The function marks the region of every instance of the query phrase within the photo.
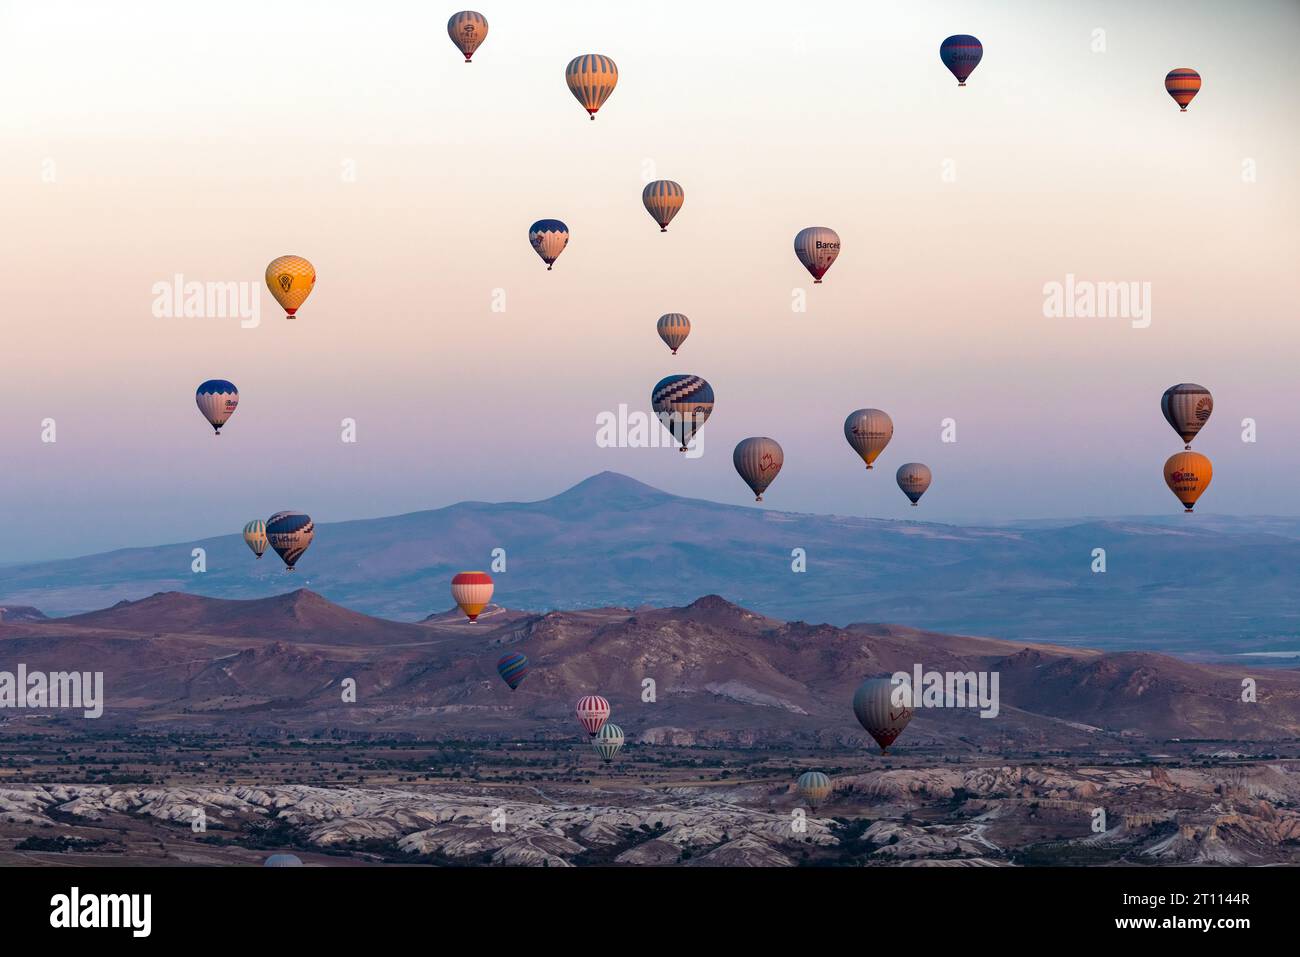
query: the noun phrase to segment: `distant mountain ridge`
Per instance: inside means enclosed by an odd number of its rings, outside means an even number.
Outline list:
[[[379,519],[331,523],[318,516],[315,542],[290,577],[272,553],[256,562],[237,534],[193,542],[124,550],[72,560],[0,568],[0,600],[65,615],[170,590],[244,600],[277,594],[296,582],[364,614],[414,622],[449,604],[449,580],[459,570],[490,567],[494,549],[505,549],[507,570],[496,574],[498,603],[531,610],[684,605],[702,593],[721,593],[765,615],[831,622],[892,621],[940,631],[1124,648],[1212,654],[1300,648],[1300,590],[1295,587],[1300,558],[1300,525],[1285,519],[1229,519],[1179,514],[1165,520],[1093,521],[1070,525],[1032,523],[981,527],[783,512],[674,496],[617,473],[604,472],[542,502],[470,503]],[[190,571],[192,547],[206,549],[208,571],[198,575]],[[1106,572],[1094,572],[1094,549],[1105,549]],[[806,571],[795,571],[796,548],[806,557]]]

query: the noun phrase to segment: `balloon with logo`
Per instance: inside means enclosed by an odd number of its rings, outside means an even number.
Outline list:
[[[569,229],[562,221],[555,219],[542,219],[532,224],[529,229],[529,241],[535,251],[546,264],[549,272],[552,268],[553,264],[566,247],[569,239]]]
[[[765,437],[749,437],[738,443],[733,452],[733,464],[740,476],[755,494],[757,503],[763,501],[762,495],[779,473],[783,465],[783,452],[781,447],[775,440]]]
[[[618,81],[618,71],[613,59],[597,54],[584,54],[572,59],[566,67],[565,78],[570,92],[590,115],[591,121],[595,120],[597,112],[612,93]]]
[[[1169,424],[1185,443],[1185,448],[1190,450],[1190,443],[1208,421],[1213,409],[1213,399],[1209,390],[1202,386],[1190,382],[1172,386],[1165,391],[1161,399],[1161,411]]]
[[[930,486],[932,478],[930,469],[924,463],[904,463],[896,472],[896,481],[900,488],[910,500],[913,506],[917,506],[920,498]]]
[[[497,670],[499,675],[508,685],[513,692],[526,676],[529,670],[527,657],[522,652],[511,652],[501,657],[497,663]]]
[[[851,413],[846,419],[844,425],[844,434],[849,444],[865,463],[867,469],[872,469],[875,460],[888,444],[893,434],[893,422],[886,413],[877,409],[860,409]]]
[[[824,276],[839,255],[840,249],[840,240],[838,234],[830,228],[821,226],[813,226],[802,229],[796,236],[794,242],[794,250],[798,259],[813,277],[815,284],[820,284]]]
[[[289,572],[294,571],[295,565],[314,539],[314,523],[308,514],[298,511],[288,510],[276,513],[266,520],[266,537],[271,548],[282,558]]]
[[[471,623],[475,622],[492,597],[494,589],[493,579],[487,573],[480,571],[466,571],[454,576],[451,586],[452,597]]]
[[[809,771],[802,774],[797,781],[797,788],[800,794],[814,810],[831,794],[831,781],[825,773],[818,771]]]
[[[969,35],[955,35],[947,37],[941,44],[940,55],[943,63],[957,79],[959,87],[965,87],[967,79],[982,59],[982,45],[978,39]]]
[[[685,452],[695,433],[701,429],[711,414],[714,403],[714,393],[708,382],[699,376],[685,374],[665,377],[652,390],[652,408],[664,426],[680,444],[680,451]]]
[[[243,539],[259,561],[268,546],[266,531],[266,523],[261,520],[254,520],[245,525],[243,531]]]
[[[611,723],[607,723],[602,726],[594,737],[592,743],[599,755],[606,764],[610,763],[623,746],[625,742],[625,737],[621,728]]]
[[[658,180],[648,184],[643,191],[643,204],[648,212],[661,227],[661,232],[665,232],[668,225],[680,210],[684,202],[684,190],[677,182],[665,180]]]
[[[857,689],[853,698],[853,710],[859,722],[876,741],[883,755],[913,718],[912,690],[908,682],[896,686],[888,676],[865,680]]]
[[[1165,462],[1164,474],[1167,485],[1184,506],[1186,513],[1191,513],[1198,499],[1208,487],[1212,478],[1212,464],[1208,458],[1196,452],[1185,451],[1174,454]]]
[[[1170,71],[1165,78],[1165,89],[1180,107],[1180,112],[1186,112],[1189,104],[1199,91],[1202,84],[1201,77],[1197,71],[1189,68],[1177,68]]]
[[[474,53],[483,42],[488,34],[488,23],[482,14],[472,11],[462,11],[452,15],[447,24],[447,31],[450,38],[463,54],[465,63],[469,64]]]
[[[199,410],[213,428],[215,435],[220,435],[220,429],[229,419],[236,409],[239,399],[238,391],[234,384],[225,379],[210,379],[200,384],[196,391],[196,403]]]
[[[684,343],[690,332],[690,321],[685,315],[677,313],[669,313],[660,317],[657,323],[657,330],[660,337],[671,350],[673,355],[677,354],[678,348]]]
[[[598,695],[589,695],[581,698],[577,703],[576,712],[579,721],[590,736],[594,737],[605,723],[610,715],[610,705],[606,699]]]
[[[293,319],[296,313],[313,290],[316,279],[315,269],[308,260],[300,256],[286,255],[274,259],[267,267],[265,276],[267,285],[272,295],[286,312],[286,318]]]

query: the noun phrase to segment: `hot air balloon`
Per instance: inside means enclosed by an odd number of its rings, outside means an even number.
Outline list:
[[[657,323],[657,330],[660,337],[672,350],[672,354],[676,355],[678,350],[690,333],[690,321],[685,315],[677,313],[669,313],[660,317]]]
[[[1202,83],[1201,77],[1197,71],[1189,68],[1177,68],[1170,71],[1165,77],[1165,89],[1180,107],[1180,112],[1186,112],[1187,107],[1199,91]]]
[[[854,450],[864,461],[867,469],[873,469],[873,463],[889,442],[893,434],[893,422],[887,414],[877,409],[858,409],[845,418],[844,433],[848,442]]]
[[[677,182],[665,180],[658,180],[647,184],[643,191],[643,203],[647,211],[661,227],[661,232],[666,232],[666,227],[680,210],[684,202],[684,190]]]
[[[459,572],[452,580],[451,589],[452,596],[460,608],[466,615],[471,623],[475,622],[491,599],[494,589],[493,579],[487,573],[480,571]]]
[[[532,224],[529,229],[529,241],[536,252],[547,265],[548,272],[552,269],[554,262],[566,247],[569,239],[569,229],[562,221],[555,219],[543,219]]]
[[[964,87],[967,79],[982,59],[982,45],[978,39],[969,35],[954,35],[947,38],[941,43],[940,54],[942,62],[958,80],[959,87]]]
[[[814,809],[826,799],[831,792],[831,782],[827,775],[819,771],[809,771],[804,773],[798,778],[797,787],[800,794],[808,803]]]
[[[585,696],[578,701],[576,708],[577,717],[584,728],[591,737],[595,736],[608,719],[610,712],[610,706],[606,699],[597,695]]]
[[[488,35],[488,23],[481,13],[470,11],[462,11],[455,14],[448,20],[447,31],[450,38],[463,54],[466,64],[471,63],[472,56]]]
[[[529,670],[527,657],[519,652],[512,652],[501,657],[497,663],[497,670],[500,676],[508,685],[513,692],[526,676]]]
[[[617,67],[611,58],[597,54],[587,54],[572,58],[565,70],[566,82],[571,93],[588,112],[593,122],[596,113],[614,90],[618,79]]]
[[[315,269],[309,261],[299,256],[288,255],[275,258],[267,267],[265,276],[267,285],[272,295],[285,311],[288,319],[293,319],[296,313],[313,289],[316,278]]]
[[[621,728],[611,723],[606,723],[599,730],[597,734],[593,737],[592,744],[602,759],[606,764],[610,763],[623,746],[625,742],[625,737]]]
[[[823,277],[840,253],[840,240],[838,234],[828,227],[813,226],[802,229],[796,236],[794,242],[794,250],[799,260],[814,278],[815,285],[821,283]]]
[[[897,470],[896,477],[897,483],[906,496],[910,499],[913,506],[917,505],[920,498],[930,486],[932,478],[930,469],[922,463],[906,463]]]
[[[684,374],[665,377],[652,390],[652,408],[664,426],[680,444],[680,451],[685,452],[689,443],[711,414],[714,403],[713,391],[708,382],[699,376]]]
[[[239,399],[238,391],[234,384],[224,379],[213,379],[202,382],[196,391],[196,403],[201,413],[213,427],[216,435],[220,435],[220,429],[228,420],[236,409]]]
[[[297,511],[289,510],[276,513],[266,520],[266,535],[269,545],[284,561],[289,572],[294,571],[295,564],[310,545],[314,537],[314,524],[309,515]]]
[[[853,710],[859,722],[877,742],[883,755],[913,717],[912,690],[908,684],[895,685],[890,677],[880,677],[866,680],[857,688],[853,700]]]
[[[1184,451],[1175,454],[1166,461],[1164,468],[1164,474],[1167,485],[1185,507],[1185,513],[1191,513],[1195,504],[1201,495],[1208,487],[1212,478],[1212,464],[1208,458],[1196,452]]]
[[[1190,383],[1183,383],[1169,388],[1163,393],[1161,400],[1161,411],[1170,425],[1185,443],[1185,448],[1190,450],[1190,443],[1208,421],[1213,409],[1213,400],[1210,391],[1202,386]]]
[[[303,863],[301,859],[293,854],[280,853],[268,856],[265,860],[263,866],[268,867],[304,867]]]
[[[761,503],[763,493],[779,473],[783,465],[783,452],[781,447],[775,440],[765,437],[749,437],[738,443],[733,452],[733,463],[736,470],[756,496],[756,501]]]
[[[245,525],[243,531],[243,539],[259,560],[262,556],[268,545],[265,522],[261,520],[254,520]]]

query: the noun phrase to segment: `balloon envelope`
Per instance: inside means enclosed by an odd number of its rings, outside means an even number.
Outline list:
[[[921,463],[906,463],[897,470],[896,480],[900,488],[911,501],[913,506],[917,505],[920,498],[929,487],[932,479],[931,471],[927,466]]]
[[[889,677],[867,679],[857,689],[853,698],[853,710],[859,722],[877,742],[883,754],[902,732],[913,716],[910,684],[895,685]]]
[[[571,93],[588,112],[593,122],[596,113],[612,93],[618,81],[618,70],[612,58],[597,54],[585,54],[572,59],[565,69],[565,79]]]
[[[302,860],[295,855],[291,854],[274,854],[265,859],[263,867],[300,867],[304,866]]]
[[[960,86],[966,86],[966,80],[982,59],[982,45],[978,39],[969,35],[955,35],[947,38],[941,43],[940,54],[943,63],[957,79]]]
[[[454,576],[451,586],[452,597],[471,622],[475,622],[482,611],[490,601],[494,591],[494,581],[487,573],[480,571],[460,572]]]
[[[243,539],[259,560],[268,546],[266,531],[266,523],[261,520],[254,520],[245,525],[243,531]]]
[[[1202,386],[1191,383],[1184,383],[1169,387],[1161,397],[1161,411],[1169,424],[1185,443],[1185,448],[1190,449],[1190,444],[1209,419],[1213,409],[1213,399],[1209,390]]]
[[[315,269],[307,259],[292,254],[275,258],[267,267],[265,277],[267,285],[272,295],[286,312],[287,318],[294,319],[296,312],[313,290],[316,279]]]
[[[1166,90],[1179,106],[1181,112],[1185,112],[1191,101],[1200,90],[1202,82],[1199,73],[1195,70],[1188,68],[1176,68],[1168,73],[1165,79],[1165,86]]]
[[[293,571],[296,563],[309,546],[314,538],[314,523],[306,513],[290,510],[276,513],[266,520],[266,534],[269,545],[284,561],[289,571]]]
[[[501,657],[498,661],[496,667],[501,678],[507,683],[511,690],[515,690],[526,676],[529,670],[527,657],[520,652],[512,652]]]
[[[733,464],[740,476],[749,486],[756,496],[756,501],[762,501],[763,492],[768,488],[783,466],[783,452],[781,447],[775,440],[765,437],[749,437],[738,443],[733,452]]]
[[[799,260],[814,278],[815,283],[821,283],[823,277],[840,253],[840,239],[835,231],[827,227],[813,226],[801,230],[796,236],[794,242],[794,251]]]
[[[202,382],[196,391],[196,403],[201,413],[213,427],[215,434],[220,434],[220,429],[229,419],[236,409],[239,399],[238,391],[234,384],[225,379],[213,379]]]
[[[825,800],[831,792],[831,782],[827,775],[819,771],[811,771],[803,773],[798,779],[797,787],[801,796],[814,808]]]
[[[463,54],[466,63],[470,63],[473,54],[486,38],[488,31],[488,23],[481,13],[470,11],[462,11],[452,15],[447,24],[447,31],[450,38]]]
[[[666,232],[666,227],[680,210],[684,202],[684,192],[682,187],[674,181],[659,180],[649,183],[643,190],[643,205],[650,214],[661,227],[661,232]]]
[[[1164,474],[1167,485],[1185,507],[1185,511],[1190,513],[1200,496],[1208,487],[1212,478],[1212,464],[1208,458],[1196,452],[1184,451],[1175,454],[1168,459],[1164,467]]]
[[[594,737],[607,720],[610,713],[609,701],[598,695],[591,696],[585,696],[578,701],[576,708],[577,717],[584,728],[589,734]]]
[[[594,736],[592,743],[604,762],[609,763],[624,745],[625,741],[624,733],[620,727],[611,723],[605,723]]]
[[[674,355],[690,333],[690,321],[684,314],[670,313],[660,317],[657,323],[657,330],[660,337],[671,350]]]
[[[844,425],[844,434],[849,444],[862,459],[868,469],[873,468],[873,463],[892,438],[894,428],[891,418],[884,412],[877,409],[859,409],[851,413],[846,419]]]
[[[708,382],[699,376],[684,374],[665,377],[652,390],[652,407],[660,421],[680,444],[680,450],[684,452],[692,439],[710,416],[714,406],[714,393]]]
[[[547,265],[549,272],[554,262],[566,247],[569,239],[569,229],[562,221],[555,219],[543,219],[532,224],[529,229],[529,240],[536,253]]]

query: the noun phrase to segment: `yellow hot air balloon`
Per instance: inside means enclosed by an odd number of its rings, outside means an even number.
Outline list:
[[[893,434],[893,422],[887,414],[877,409],[858,409],[845,418],[844,431],[846,439],[854,450],[863,459],[867,469],[873,469],[873,463],[889,442]]]
[[[1175,454],[1168,459],[1164,467],[1164,474],[1167,485],[1185,507],[1186,513],[1191,513],[1196,502],[1209,485],[1212,478],[1212,465],[1210,460],[1205,456],[1195,452],[1184,451]]]
[[[289,319],[294,318],[296,313],[313,289],[316,278],[315,269],[308,260],[300,256],[286,255],[274,259],[267,267],[265,276],[267,285],[274,298],[284,308]]]
[[[571,59],[565,70],[566,83],[572,94],[587,111],[594,122],[596,113],[614,90],[618,79],[618,70],[612,58],[597,54],[585,54]]]

